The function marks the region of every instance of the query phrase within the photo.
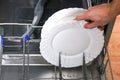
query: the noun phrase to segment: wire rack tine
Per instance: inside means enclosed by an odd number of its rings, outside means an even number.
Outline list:
[[[62,76],[62,72],[61,61],[61,52],[59,52],[59,74],[60,80],[63,80]]]
[[[85,58],[84,51],[83,53],[83,74],[84,80],[88,80],[87,77],[87,70],[86,72],[87,68]]]
[[[91,0],[87,0],[88,9],[90,7],[92,7],[92,4]]]
[[[2,37],[0,35],[1,40],[0,38],[0,45],[1,43],[0,50],[0,80],[2,80],[2,56],[3,52],[2,41]]]
[[[29,60],[30,62],[29,55],[30,51],[29,48],[30,44],[29,43],[29,39],[27,42],[27,80],[31,79],[30,78],[29,73],[30,75],[30,71]]]
[[[22,72],[22,76],[23,80],[25,80],[25,74],[26,76],[25,71],[25,54],[26,50],[25,47],[26,49],[25,44],[26,46],[25,38],[23,38],[22,41],[22,48],[23,60]]]

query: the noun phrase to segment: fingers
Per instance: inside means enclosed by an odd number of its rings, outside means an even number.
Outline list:
[[[104,30],[104,26],[100,26],[96,28],[100,29],[102,32]]]
[[[84,27],[90,29],[94,28],[95,27],[99,26],[98,23],[93,21],[88,18],[86,14],[82,14],[82,15],[76,17],[75,20],[80,21],[80,20],[84,20],[88,22],[88,23],[85,24]],[[102,29],[102,28],[101,27],[101,29]]]
[[[83,14],[76,17],[75,20],[79,21],[82,20],[88,20],[88,18],[86,14],[87,13],[83,13]]]
[[[97,26],[97,23],[94,22],[90,23],[89,22],[85,24],[84,27],[90,29],[91,29]]]
[[[97,23],[93,22],[91,23],[87,23],[83,26],[86,27],[84,28],[91,29],[96,27],[102,31],[103,29],[104,31],[104,26],[99,26]],[[97,27],[98,26],[100,27]]]
[[[88,23],[85,24],[84,27],[90,29],[97,27],[99,28],[97,29],[103,30],[105,28],[100,26],[101,24],[99,16],[94,16],[91,14],[90,13],[91,9],[92,9],[94,8],[89,8],[89,11],[86,12],[81,15],[78,16],[74,19],[78,21],[83,20],[87,21]],[[98,27],[99,26],[101,27]]]

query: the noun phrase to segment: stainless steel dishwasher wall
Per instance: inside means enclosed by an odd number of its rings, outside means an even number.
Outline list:
[[[13,22],[11,23],[16,22],[30,22],[30,24],[33,18],[34,8],[37,1],[38,0],[0,0],[0,22],[6,22],[4,23]]]

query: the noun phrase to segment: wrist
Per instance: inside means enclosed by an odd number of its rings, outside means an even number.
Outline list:
[[[117,0],[113,0],[110,4],[109,2],[110,13],[113,17],[114,18],[118,15],[120,14],[120,2]]]

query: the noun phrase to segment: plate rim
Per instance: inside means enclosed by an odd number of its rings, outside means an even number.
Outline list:
[[[78,65],[69,66],[69,65],[65,63],[65,65],[63,65],[63,67],[76,67],[76,66],[79,66],[82,65],[82,63]],[[57,28],[62,28],[61,26],[68,25],[68,24],[59,25],[59,27],[56,28],[56,29],[53,29],[51,31],[54,32],[55,30],[58,30],[59,31],[60,29]],[[69,23],[71,25],[71,24],[74,24],[74,25],[80,25],[80,23],[74,22],[73,23]],[[87,28],[86,30],[90,31],[91,32],[91,31],[94,31],[97,30],[98,33],[98,29],[97,28],[95,29],[88,30]],[[49,60],[47,60],[49,62],[53,64],[58,66],[58,64],[55,64]],[[43,52],[41,52],[42,55],[45,59],[47,59],[43,53]],[[46,33],[46,36],[50,35],[49,31],[48,33]],[[86,62],[87,63],[93,60],[92,58],[91,60]],[[43,42],[40,43],[41,46]],[[45,39],[45,37],[41,39]],[[89,35],[92,35],[89,33]],[[51,33],[52,35],[53,33]],[[56,33],[54,33],[55,35]],[[50,39],[48,39],[49,41]],[[47,47],[49,46],[47,45]],[[42,50],[41,47],[40,48]],[[64,27],[63,28],[64,29]],[[54,30],[54,31],[53,30]],[[101,33],[101,32],[100,32]],[[42,40],[41,41],[42,41]],[[45,42],[44,42],[45,43]],[[102,42],[103,43],[103,42]],[[87,53],[86,54],[87,54]],[[78,57],[78,56],[77,56]],[[96,56],[97,57],[97,56]]]

